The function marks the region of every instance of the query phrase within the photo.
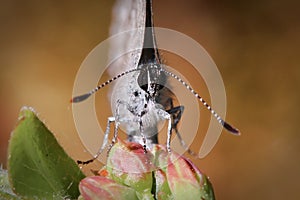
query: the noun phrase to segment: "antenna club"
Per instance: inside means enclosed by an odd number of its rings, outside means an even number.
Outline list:
[[[237,131],[234,133],[233,134],[237,136],[241,136],[241,132],[237,129],[234,129]]]
[[[70,103],[76,103],[81,102],[85,100],[93,94],[95,93],[102,88],[109,84],[113,81],[125,75],[138,70],[139,69],[132,69],[127,71],[126,71],[116,76],[111,79],[108,80],[95,88],[88,93],[78,96],[76,96],[72,98],[71,97]]]

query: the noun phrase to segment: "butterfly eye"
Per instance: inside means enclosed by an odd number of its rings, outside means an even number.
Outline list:
[[[143,70],[141,70],[137,80],[139,87],[146,92],[147,92],[148,86],[148,76],[147,71]]]

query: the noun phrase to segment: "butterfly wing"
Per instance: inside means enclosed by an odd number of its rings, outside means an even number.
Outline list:
[[[119,36],[115,39],[111,40],[109,54],[109,58],[115,61],[109,68],[109,74],[114,77],[115,75],[130,69],[136,68],[140,57],[143,45],[145,25],[146,11],[146,0],[117,0],[114,6],[112,13],[112,20],[110,30],[110,36],[112,37],[117,34]],[[119,58],[120,52],[128,52],[120,57]]]

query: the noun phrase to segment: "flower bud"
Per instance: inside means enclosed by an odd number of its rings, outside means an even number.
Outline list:
[[[116,182],[105,177],[97,176],[93,176],[91,177],[87,177],[82,180],[79,185],[80,192],[83,199],[88,200],[107,199],[105,200],[124,199],[138,199],[136,195],[136,191],[131,188],[117,183]]]
[[[214,200],[214,195],[212,186],[207,177],[188,159],[174,152],[167,152],[165,146],[161,145],[154,145],[151,151],[145,152],[142,145],[137,143],[125,142],[119,140],[110,150],[107,161],[107,165],[97,172],[99,176],[86,178],[80,183],[80,191],[84,199],[141,199],[157,199],[161,200],[176,199],[184,199]]]
[[[172,194],[175,199],[184,199],[186,200],[190,199],[197,200],[195,199],[204,200],[214,200],[214,195],[212,187],[207,177],[202,173],[200,171],[192,162],[182,156],[175,153],[170,153],[168,157],[168,164],[166,172],[166,175],[170,189]]]
[[[154,169],[154,165],[152,164],[153,156],[150,152],[145,153],[142,145],[137,143],[125,142],[119,140],[112,148],[109,153],[108,159],[107,160],[107,164],[106,168],[109,173],[110,178],[111,178],[119,183],[130,187],[134,189],[139,193],[145,196],[152,196],[151,192],[152,188],[152,172]]]

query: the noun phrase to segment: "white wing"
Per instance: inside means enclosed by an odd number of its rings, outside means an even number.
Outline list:
[[[145,22],[146,12],[146,0],[117,0],[113,9],[112,24],[111,22],[110,35],[112,37],[117,34],[121,34],[121,37],[116,37],[119,39],[114,39],[110,44],[109,57],[111,59],[116,61],[110,66],[108,70],[110,75],[114,76],[129,69],[136,68],[140,57],[143,45],[144,33]],[[117,58],[120,52],[128,52],[124,55],[120,58]],[[134,49],[139,48],[134,52],[130,52],[130,50]],[[140,29],[137,31],[130,31],[134,29]]]

